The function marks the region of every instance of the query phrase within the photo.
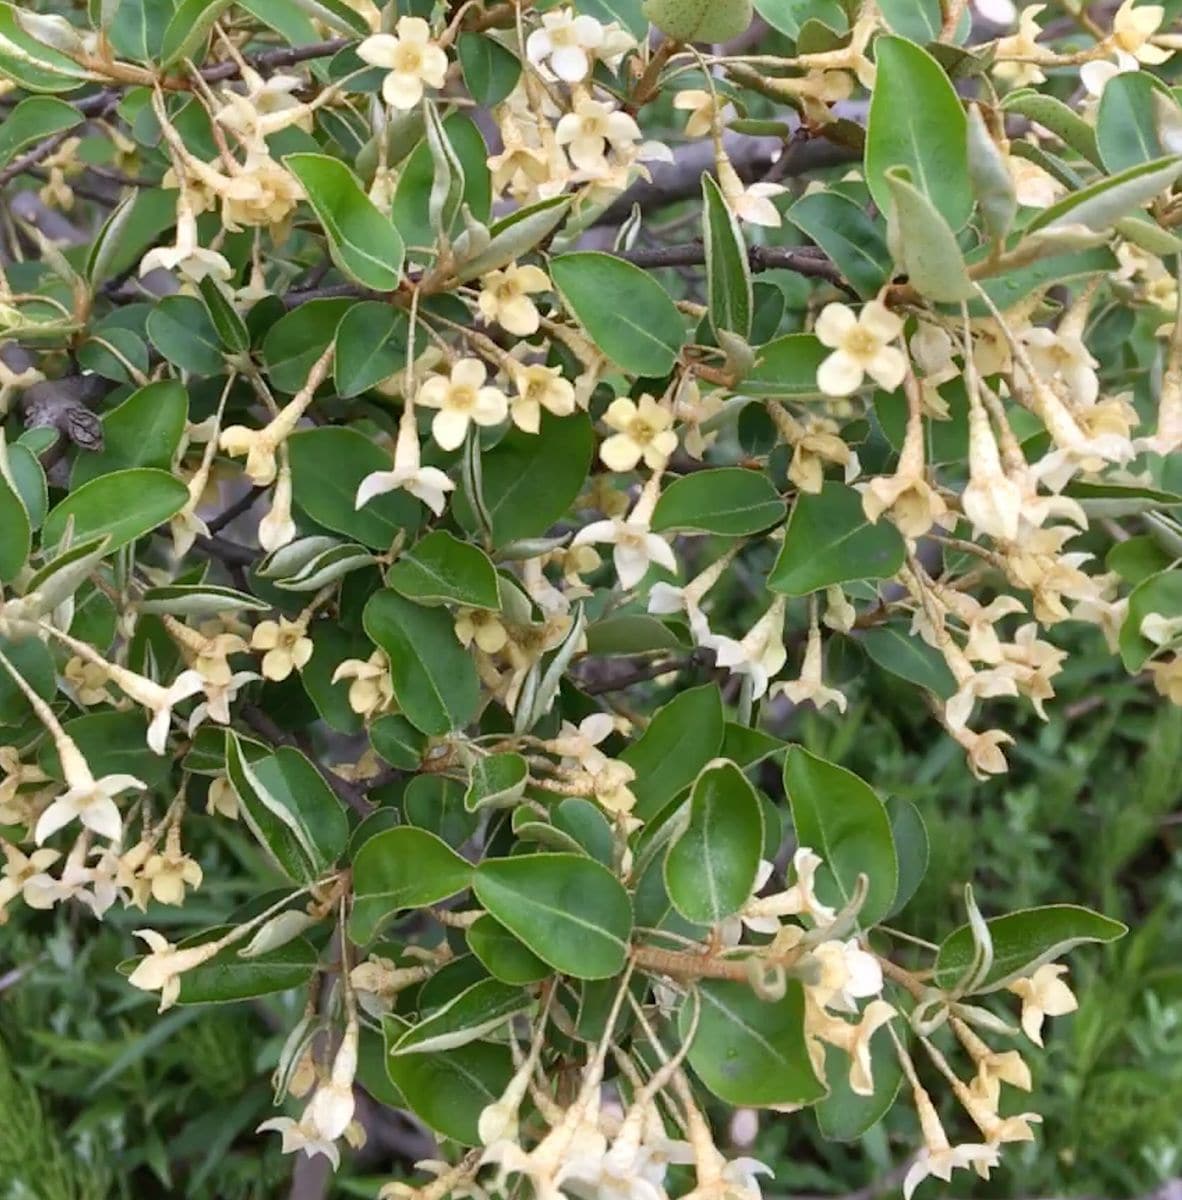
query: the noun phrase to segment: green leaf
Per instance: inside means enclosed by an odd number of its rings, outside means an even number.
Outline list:
[[[580,0],[578,12],[593,16],[604,24],[615,21],[635,38],[640,39],[646,35],[649,25],[648,19],[643,11],[642,0]]]
[[[202,583],[198,584],[176,584],[147,588],[137,606],[140,613],[167,613],[179,616],[207,618],[231,612],[265,612],[271,607],[269,603],[234,589],[218,585]]]
[[[623,969],[632,929],[631,901],[617,878],[601,864],[577,854],[539,854],[486,860],[476,869],[472,887],[480,904],[543,961],[560,973],[583,979],[610,978]]]
[[[899,867],[899,879],[895,899],[889,916],[893,916],[904,909],[916,893],[926,874],[930,856],[930,843],[925,823],[917,807],[910,801],[901,797],[893,797],[887,805]]]
[[[861,297],[869,299],[876,295],[891,276],[891,259],[881,221],[874,220],[860,207],[847,197],[832,191],[818,191],[802,197],[788,211],[787,218],[828,254]]]
[[[824,860],[818,871],[818,896],[836,909],[846,906],[855,895],[860,874],[868,878],[868,890],[857,920],[861,928],[869,928],[885,917],[894,903],[898,885],[898,860],[888,816],[878,795],[858,776],[795,745],[789,749],[784,766],[784,786],[790,802],[798,846],[808,846]]]
[[[424,1020],[405,1032],[387,1051],[393,1057],[408,1054],[431,1054],[451,1050],[481,1039],[532,1005],[531,997],[523,989],[492,978],[484,978],[469,986]]]
[[[383,380],[406,369],[409,323],[407,314],[401,309],[380,301],[367,301],[350,307],[342,317],[336,331],[336,351],[334,359],[334,378],[339,395],[346,398],[359,395]]]
[[[889,578],[903,566],[906,551],[902,536],[892,523],[884,521],[872,524],[866,520],[860,495],[854,490],[838,482],[826,482],[819,494],[801,493],[797,499],[788,522],[783,545],[768,580],[770,590],[791,595],[805,595],[833,584],[859,579]]]
[[[327,236],[331,257],[342,272],[361,285],[380,291],[395,291],[400,283],[405,251],[401,236],[393,224],[370,200],[353,172],[343,163],[324,154],[297,153],[284,156],[283,163],[299,180]]]
[[[460,540],[446,530],[434,530],[402,554],[387,573],[386,584],[401,595],[422,604],[450,602],[473,608],[496,610],[501,606],[496,570],[491,560],[478,546]]]
[[[515,1072],[509,1046],[475,1042],[457,1049],[436,1054],[386,1056],[386,1068],[392,1082],[398,1087],[412,1111],[433,1130],[464,1145],[479,1146],[478,1122],[481,1112],[501,1097]],[[383,1024],[387,1052],[403,1033],[406,1026],[396,1018],[387,1016]]]
[[[322,426],[298,432],[287,439],[296,505],[319,525],[352,538],[373,549],[387,551],[400,534],[413,531],[420,523],[421,504],[407,493],[399,490],[377,497],[359,510],[354,503],[360,483],[371,472],[392,470],[393,462],[381,448],[357,429],[343,426]]]
[[[344,628],[333,619],[315,621],[307,632],[314,645],[313,655],[300,671],[300,681],[319,714],[332,729],[347,734],[358,733],[363,727],[363,719],[349,705],[350,680],[343,679],[334,684],[331,679],[339,664],[348,659],[364,659],[370,651],[368,640],[361,634]]]
[[[245,353],[250,347],[250,338],[245,323],[221,285],[211,275],[200,279],[198,287],[211,321],[227,351],[237,354]]]
[[[456,272],[456,282],[464,283],[513,262],[537,248],[564,220],[572,202],[570,196],[556,196],[516,210],[490,226],[488,245],[471,257],[463,253]],[[462,240],[455,248],[459,256]]]
[[[762,854],[764,831],[762,807],[754,788],[735,763],[716,759],[699,774],[691,791],[687,822],[670,844],[664,862],[664,878],[669,899],[684,918],[698,924],[715,925],[738,912],[750,897]]]
[[[318,954],[305,938],[296,938],[275,949],[251,958],[240,957],[238,952],[245,943],[228,946],[208,961],[182,975],[177,1004],[228,1003],[286,991],[306,985],[316,968]],[[205,931],[178,944],[182,948],[206,943],[229,931],[229,926]]]
[[[918,45],[899,37],[880,37],[875,41],[876,79],[870,104],[865,151],[866,181],[880,211],[888,212],[892,197],[886,174],[892,167],[906,167],[913,183],[954,231],[961,229],[972,211],[973,199],[968,173],[965,114],[954,87],[937,61]]]
[[[940,41],[943,24],[943,10],[938,0],[886,0],[880,6],[883,18],[892,32],[921,44]],[[961,44],[967,35],[971,22],[971,14],[962,10],[954,41]]]
[[[468,812],[463,805],[464,788],[458,781],[435,775],[418,775],[408,783],[402,797],[402,806],[407,823],[435,833],[451,847],[460,847],[471,838],[479,825],[479,816]]]
[[[375,835],[364,842],[353,858],[354,903],[349,928],[350,939],[359,946],[370,942],[386,919],[399,911],[438,903],[470,887],[473,867],[433,833],[409,826],[398,826]]]
[[[461,728],[474,718],[480,706],[480,686],[473,660],[455,637],[451,615],[443,608],[425,609],[390,590],[378,591],[367,603],[364,614],[365,631],[390,659],[393,687],[401,711],[423,733],[439,736]]]
[[[469,93],[479,106],[490,108],[505,100],[517,84],[522,72],[521,62],[513,53],[487,34],[476,32],[463,32],[456,41],[457,52]]]
[[[898,264],[912,286],[925,298],[942,303],[953,303],[971,298],[976,293],[954,233],[927,196],[913,185],[910,171],[902,167],[892,167],[885,172],[884,178],[890,197],[888,224],[888,240]]]
[[[24,148],[79,124],[82,118],[77,108],[65,102],[49,96],[34,96],[26,98],[9,111],[0,125],[0,167],[4,166]]]
[[[225,366],[221,340],[205,306],[200,300],[190,296],[175,295],[166,297],[154,305],[147,319],[146,332],[152,343],[164,358],[174,365],[194,375],[212,375],[222,371]]]
[[[825,1084],[814,1075],[804,1034],[804,991],[799,981],[789,979],[784,997],[774,1001],[761,1000],[747,983],[704,979],[697,988],[701,1014],[687,1058],[694,1072],[711,1093],[728,1104],[747,1107],[763,1107],[810,1104],[826,1094]],[[681,1037],[689,1037],[693,1016],[693,1004],[687,1001],[681,1007],[679,1022]]]
[[[591,624],[586,631],[588,655],[632,655],[658,650],[684,650],[685,645],[670,627],[656,618],[643,613],[630,613],[611,617]]]
[[[18,19],[18,13],[27,7],[23,4],[19,7],[3,2],[0,6],[0,75],[6,76],[27,90],[34,92],[56,92],[74,90],[86,79],[88,72],[66,54],[46,44],[26,30]]]
[[[1159,648],[1141,633],[1141,624],[1147,615],[1159,614],[1169,619],[1182,616],[1182,571],[1172,570],[1152,575],[1134,588],[1128,599],[1127,612],[1119,633],[1119,644],[1122,661],[1130,674],[1140,671]]]
[[[1155,116],[1154,93],[1169,95],[1168,89],[1149,72],[1136,71],[1120,73],[1105,84],[1096,116],[1095,138],[1104,169],[1110,175],[1140,164],[1160,159],[1168,153],[1162,143]]]
[[[346,312],[359,301],[348,299],[326,298],[311,301],[301,305],[278,320],[268,329],[262,345],[262,356],[273,388],[293,395],[303,387],[311,368],[334,339],[337,328]]]
[[[33,637],[14,640],[0,635],[0,651],[35,693],[44,701],[52,700],[56,692],[56,673],[53,658],[48,648],[40,639]],[[0,666],[0,725],[18,725],[33,714],[25,696],[7,670]]]
[[[203,50],[206,45],[213,26],[229,6],[232,0],[181,0],[164,32],[160,54],[160,66],[169,66],[187,57],[199,62],[204,58]]]
[[[910,633],[906,623],[891,623],[866,630],[862,635],[861,644],[871,659],[881,668],[914,684],[926,688],[941,699],[950,699],[957,689],[956,682],[943,656],[926,642]]]
[[[986,921],[993,944],[993,963],[978,992],[996,991],[1015,979],[1029,975],[1041,965],[1054,961],[1076,946],[1088,942],[1111,943],[1129,932],[1124,924],[1083,907],[1071,905],[1053,905],[1022,910]],[[967,923],[949,935],[941,945],[935,968],[935,985],[942,988],[954,987],[974,959],[974,938]]]
[[[297,750],[285,746],[270,754],[254,754],[232,730],[226,733],[226,767],[249,828],[287,875],[298,882],[311,883],[342,855],[348,838],[348,821],[339,801],[314,766]]]
[[[63,727],[78,746],[96,778],[109,774],[130,774],[142,781],[151,790],[162,790],[168,785],[172,764],[168,757],[155,755],[146,745],[147,719],[138,711],[123,711],[107,710],[87,714],[65,722]],[[63,777],[60,761],[51,741],[42,742],[38,757],[41,767],[56,780]]]
[[[725,723],[720,692],[715,684],[706,684],[682,692],[657,712],[641,736],[620,755],[621,760],[634,769],[637,777],[631,788],[636,798],[635,815],[648,823],[679,794],[691,785],[701,770],[720,753]]]
[[[502,925],[486,913],[479,917],[466,931],[468,946],[493,977],[503,982],[519,986],[538,982],[550,975],[550,968]]]
[[[188,395],[182,384],[175,380],[161,380],[140,388],[102,418],[103,448],[96,453],[79,455],[75,461],[71,476],[71,487],[76,489],[90,480],[117,470],[138,467],[168,468],[182,436],[188,416]]]
[[[72,517],[74,544],[102,535],[109,535],[108,553],[130,543],[166,522],[183,508],[189,499],[187,486],[165,471],[146,467],[115,471],[92,480],[70,493],[49,512],[42,530],[42,545],[47,548],[56,547],[61,541]]]
[[[720,331],[727,331],[745,339],[750,335],[754,302],[750,267],[746,244],[738,221],[726,201],[716,180],[710,174],[702,174],[703,206],[702,228],[706,262],[708,309],[712,328],[717,336]]]
[[[730,0],[721,4],[716,0],[644,0],[643,12],[653,24],[670,38],[688,42],[725,42],[737,37],[747,29],[752,19],[752,0]]]
[[[816,382],[817,369],[830,352],[813,334],[788,334],[758,348],[756,367],[744,376],[741,385],[742,394],[755,398],[817,398],[821,395]]]
[[[1053,229],[1067,226],[1082,225],[1097,232],[1106,232],[1118,220],[1141,208],[1172,184],[1182,171],[1182,155],[1137,165],[1078,190],[1038,213],[1025,229],[1028,235],[1044,228]]]
[[[498,548],[518,540],[544,535],[556,521],[565,515],[583,487],[594,451],[595,438],[591,422],[584,413],[561,418],[543,412],[539,434],[528,434],[515,428],[481,456],[481,476],[485,511],[491,520],[494,543]]]
[[[0,429],[0,583],[8,583],[14,580],[27,562],[31,547],[31,527],[29,517],[22,500],[13,482],[9,481],[7,467],[7,449],[3,442],[3,433]]]
[[[384,761],[401,770],[416,771],[420,767],[428,739],[400,714],[389,714],[381,717],[371,725],[369,731],[371,743],[375,751]]]
[[[655,531],[674,530],[737,537],[757,533],[781,522],[786,512],[786,505],[766,475],[762,472],[740,468],[725,467],[694,472],[676,480],[662,492],[652,518],[652,527]]]
[[[1044,93],[1026,87],[1011,93],[1005,97],[1002,107],[1005,112],[1013,112],[1026,117],[1054,133],[1063,142],[1097,167],[1103,167],[1098,148],[1095,130],[1077,112],[1062,101]]]
[[[1114,571],[1125,581],[1135,586],[1152,576],[1169,568],[1174,558],[1157,541],[1152,535],[1138,535],[1113,545],[1105,557],[1106,570]]]
[[[671,371],[685,339],[685,324],[671,298],[652,275],[625,260],[595,251],[563,255],[551,260],[551,277],[565,304],[598,348],[624,371],[640,376],[663,377]]]
[[[799,36],[802,24],[810,20],[819,22],[838,32],[848,29],[849,19],[839,0],[754,0],[754,8],[772,27],[794,40]]]
[[[469,784],[465,797],[465,806],[471,813],[486,808],[512,807],[522,798],[529,779],[529,768],[524,756],[515,752],[504,752],[480,756],[471,767]]]
[[[48,489],[45,473],[37,457],[27,445],[17,443],[7,446],[5,450],[7,461],[7,478],[21,499],[33,530],[40,528],[48,511]]]

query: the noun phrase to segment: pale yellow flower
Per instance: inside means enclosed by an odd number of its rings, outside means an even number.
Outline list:
[[[1182,707],[1182,655],[1175,654],[1168,660],[1152,662],[1148,664],[1156,691],[1173,704]]]
[[[174,843],[170,832],[169,842],[163,853],[152,854],[143,866],[143,877],[149,882],[152,895],[159,903],[176,906],[184,905],[186,887],[196,889],[202,883],[203,873],[199,864],[188,855],[181,853],[179,845]]]
[[[227,776],[222,775],[212,780],[207,794],[206,811],[211,814],[219,815],[231,820],[237,820],[239,813],[239,802],[237,793]]]
[[[431,39],[431,30],[427,21],[418,17],[404,16],[398,21],[395,34],[377,33],[365,39],[357,48],[357,54],[365,63],[388,70],[382,86],[382,95],[387,103],[400,110],[409,110],[418,106],[426,88],[439,89],[444,84],[448,66],[447,53]]]
[[[1042,1028],[1045,1018],[1065,1015],[1078,1009],[1078,1001],[1068,985],[1061,977],[1069,971],[1065,964],[1048,963],[1041,966],[1030,977],[1018,979],[1007,985],[1007,989],[1022,999],[1021,1025],[1024,1031],[1035,1044],[1042,1046]]]
[[[716,97],[706,90],[694,89],[678,91],[673,100],[673,106],[676,110],[689,112],[685,130],[687,137],[700,138],[709,136],[722,117],[724,110],[731,107],[732,101],[724,96]]]
[[[576,15],[570,7],[542,13],[542,28],[531,32],[526,43],[526,53],[530,63],[537,67],[547,64],[555,77],[567,83],[580,83],[590,74],[597,52],[605,45],[605,29],[596,19],[588,15]]]
[[[495,654],[504,649],[509,640],[509,634],[499,614],[491,611],[467,608],[458,610],[454,623],[454,630],[459,641],[466,648],[474,643],[482,651],[487,654]]]
[[[471,423],[484,427],[497,425],[508,416],[508,399],[499,389],[485,385],[488,370],[479,359],[465,358],[458,361],[452,369],[449,377],[433,376],[422,385],[417,398],[422,405],[438,410],[432,422],[432,433],[439,446],[447,451],[457,449],[465,440]]]
[[[906,359],[902,350],[891,344],[902,334],[903,320],[878,301],[867,302],[857,315],[847,306],[837,302],[826,305],[817,319],[814,331],[819,340],[833,351],[818,367],[817,385],[826,395],[837,397],[850,395],[860,387],[866,374],[888,392],[900,387],[906,372]]]
[[[281,616],[278,622],[271,620],[262,621],[254,629],[251,639],[251,648],[265,651],[261,667],[263,678],[277,682],[288,678],[294,670],[303,668],[311,658],[314,647],[312,641],[306,635],[306,627],[303,623],[290,621]]]
[[[620,397],[613,401],[604,415],[604,423],[617,432],[605,440],[600,447],[600,458],[612,471],[623,472],[634,469],[642,459],[650,469],[660,470],[677,447],[677,436],[673,429],[673,413],[647,393],[637,402],[627,397]]]
[[[338,665],[332,677],[333,684],[345,679],[351,680],[348,692],[348,700],[351,710],[364,717],[370,717],[389,707],[393,701],[393,694],[388,661],[383,651],[378,649],[366,660],[345,660]]]
[[[570,416],[576,410],[574,386],[563,377],[561,367],[548,367],[539,363],[511,368],[511,374],[517,394],[511,402],[510,416],[514,424],[525,432],[538,433],[540,426],[542,408],[558,417]]]
[[[1170,51],[1152,44],[1150,40],[1161,24],[1164,16],[1164,9],[1160,4],[1136,5],[1134,0],[1124,0],[1113,16],[1112,40],[1117,49],[1131,55],[1145,65],[1158,65],[1170,59]]]
[[[484,276],[478,302],[479,311],[486,322],[498,324],[508,332],[520,337],[527,337],[537,332],[540,325],[540,314],[530,295],[550,290],[551,284],[545,272],[536,266],[512,264],[502,270],[493,271]]]
[[[608,149],[626,157],[642,139],[641,130],[633,118],[609,104],[593,100],[588,94],[576,98],[572,111],[560,119],[555,130],[555,137],[559,145],[565,146],[574,166],[588,172],[599,173],[605,168]]]

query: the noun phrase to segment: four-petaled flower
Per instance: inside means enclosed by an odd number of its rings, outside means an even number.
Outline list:
[[[815,332],[819,340],[833,351],[820,365],[817,372],[818,388],[827,395],[837,397],[849,396],[860,387],[866,374],[888,392],[900,387],[906,373],[906,360],[903,350],[892,344],[903,331],[903,320],[879,301],[873,300],[864,305],[857,315],[847,306],[837,302],[826,305],[816,321]]]
[[[381,33],[374,34],[362,41],[357,48],[357,54],[365,63],[388,70],[382,86],[382,94],[387,103],[398,110],[411,110],[421,102],[426,86],[436,90],[444,85],[449,61],[443,49],[432,41],[430,27],[427,21],[419,17],[404,16],[398,20],[395,34]]]
[[[476,358],[463,358],[456,363],[448,377],[437,375],[424,382],[417,396],[418,402],[437,411],[432,423],[432,433],[439,446],[447,451],[457,449],[465,440],[471,423],[483,427],[498,425],[508,414],[508,398],[497,388],[485,385],[488,372],[484,364]]]

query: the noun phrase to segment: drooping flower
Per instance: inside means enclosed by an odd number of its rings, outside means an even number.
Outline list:
[[[120,841],[123,831],[122,818],[113,797],[130,790],[144,790],[147,785],[130,774],[110,774],[96,781],[87,762],[72,740],[63,735],[57,742],[67,790],[55,798],[39,817],[33,838],[38,845],[76,818],[85,827],[114,842]]]
[[[1049,963],[1041,966],[1029,977],[1019,979],[1007,985],[1007,989],[1022,999],[1021,1023],[1024,1031],[1031,1040],[1039,1046],[1043,1045],[1041,1030],[1046,1017],[1065,1015],[1078,1009],[1078,1001],[1068,985],[1061,977],[1069,970],[1064,964]]]
[[[376,497],[391,491],[402,489],[419,499],[437,516],[443,515],[447,493],[455,489],[455,483],[439,468],[421,466],[421,450],[413,420],[403,419],[396,444],[393,470],[372,472],[363,479],[358,489],[354,506],[359,510]]]

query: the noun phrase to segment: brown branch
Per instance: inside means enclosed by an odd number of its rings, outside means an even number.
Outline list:
[[[753,245],[748,250],[748,258],[752,270],[788,269],[800,275],[824,279],[843,287],[844,281],[836,265],[821,250],[810,247],[784,247]],[[705,248],[700,242],[683,245],[626,251],[618,255],[635,265],[648,268],[675,267],[705,265]]]
[[[52,135],[38,143],[30,150],[0,171],[0,187],[51,156],[71,135],[77,127],[73,126]],[[118,94],[112,91],[105,91],[92,98],[85,108],[80,104],[79,109],[83,117],[102,117],[117,104]]]
[[[291,48],[264,52],[248,57],[246,61],[251,66],[262,71],[296,65],[309,60],[333,56],[342,49],[353,44],[359,38],[338,38]],[[200,70],[201,77],[207,82],[216,82],[239,77],[240,72],[239,64],[231,59]]]

